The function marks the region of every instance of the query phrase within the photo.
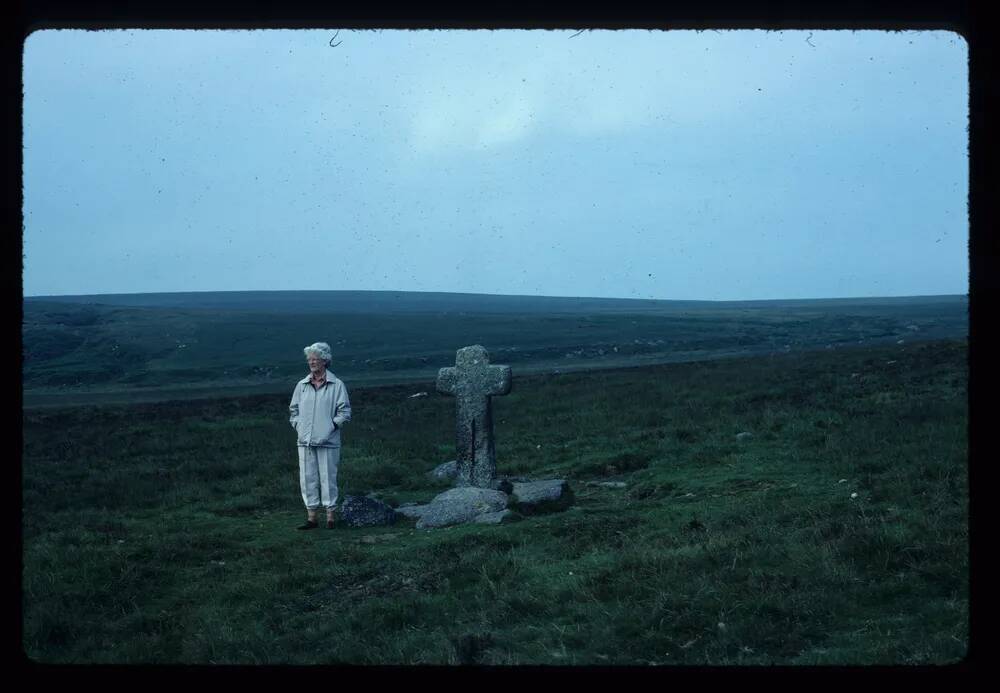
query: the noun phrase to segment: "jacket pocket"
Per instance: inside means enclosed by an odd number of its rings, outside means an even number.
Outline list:
[[[326,447],[340,447],[341,441],[340,430],[338,429],[332,431],[320,442],[317,444]],[[331,423],[330,427],[333,428],[333,424]]]

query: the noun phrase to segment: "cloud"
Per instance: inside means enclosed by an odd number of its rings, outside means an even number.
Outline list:
[[[411,105],[413,115],[410,124],[410,144],[419,152],[439,152],[443,150],[456,150],[460,151],[489,149],[511,144],[530,136],[539,129],[545,110],[546,99],[537,87],[531,86],[519,76],[525,72],[515,68],[502,77],[493,76],[476,84],[472,78],[454,79],[454,75],[437,76],[423,75],[425,88],[414,92],[419,95]]]
[[[484,147],[491,147],[513,142],[528,136],[536,129],[535,112],[540,110],[527,99],[506,103],[499,112],[492,113],[479,125],[476,139],[478,144]]]
[[[668,120],[700,124],[707,118],[720,120],[744,107],[732,93],[715,84],[734,69],[711,71],[720,58],[712,57],[712,63],[689,56],[684,50],[691,37],[633,32],[627,44],[612,31],[585,35],[589,43],[571,41],[543,32],[525,32],[495,37],[492,42],[480,37],[480,43],[463,47],[468,51],[478,50],[475,56],[449,63],[437,62],[405,66],[413,88],[407,92],[408,132],[410,144],[417,153],[467,152],[471,150],[491,150],[513,145],[535,135],[552,133],[583,137],[605,136],[637,130]]]

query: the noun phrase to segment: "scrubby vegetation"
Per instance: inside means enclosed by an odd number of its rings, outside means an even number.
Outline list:
[[[286,395],[25,411],[23,469],[23,648],[41,662],[500,664],[905,664],[958,662],[969,646],[966,342],[943,341],[518,378],[510,395],[493,400],[501,474],[568,478],[577,498],[574,508],[508,525],[416,531],[410,522],[372,530],[294,531],[302,518]],[[343,431],[342,494],[376,493],[393,504],[427,500],[443,488],[425,473],[453,455],[454,401],[424,385],[351,389],[355,420]],[[623,481],[621,490],[587,482]],[[429,398],[409,399],[416,390],[431,391]]]
[[[511,364],[521,373],[621,367],[750,355],[963,337],[968,333],[967,300],[963,296],[735,303],[561,299],[444,295],[434,303],[420,294],[402,294],[389,301],[376,291],[349,300],[334,291],[327,308],[308,293],[296,301],[296,292],[274,292],[255,299],[252,291],[225,295],[237,307],[215,307],[210,297],[172,298],[180,304],[150,307],[26,300],[24,304],[24,388],[26,405],[113,400],[173,388],[169,398],[193,395],[193,388],[229,388],[233,395],[283,391],[286,381],[304,373],[301,348],[316,341],[330,342],[336,374],[357,384],[385,384],[433,378],[439,368],[453,364],[456,349],[473,343],[487,346],[495,363]]]

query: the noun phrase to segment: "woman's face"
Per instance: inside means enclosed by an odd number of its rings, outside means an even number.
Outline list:
[[[325,361],[316,354],[310,353],[307,357],[307,362],[311,372],[316,373],[325,370]]]

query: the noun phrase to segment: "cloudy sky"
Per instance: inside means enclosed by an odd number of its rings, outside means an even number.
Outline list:
[[[723,300],[966,293],[968,284],[968,45],[950,32],[815,31],[480,31],[340,31],[331,47],[332,31],[45,30],[31,34],[24,45],[24,295],[184,291],[350,289]]]

